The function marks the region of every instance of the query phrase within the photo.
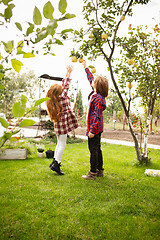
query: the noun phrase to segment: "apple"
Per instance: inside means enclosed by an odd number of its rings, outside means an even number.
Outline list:
[[[77,62],[77,60],[76,56],[72,56],[71,59],[72,62]]]
[[[91,71],[91,73],[96,73],[96,69],[94,68],[92,68]]]
[[[132,24],[129,24],[129,25],[128,29],[131,30],[132,28]]]
[[[128,63],[129,65],[133,65],[134,63],[134,59],[132,58],[130,59],[128,59]]]
[[[129,82],[128,85],[127,85],[130,90],[133,86],[133,84]]]
[[[106,33],[102,33],[101,38],[104,40],[108,39],[108,35]]]
[[[83,58],[79,58],[79,63],[81,63],[85,60]]]
[[[124,21],[125,20],[125,16],[121,16],[121,21]]]
[[[89,38],[93,39],[92,38],[94,37],[93,33],[90,33]]]

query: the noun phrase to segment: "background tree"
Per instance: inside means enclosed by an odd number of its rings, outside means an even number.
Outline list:
[[[120,37],[117,36],[119,27],[121,23],[125,20],[125,16],[128,15],[128,16],[132,15],[132,7],[137,4],[147,4],[150,0],[131,0],[117,1],[113,0],[109,1],[101,0],[94,0],[90,1],[88,0],[84,0],[84,8],[83,6],[84,17],[87,22],[88,28],[87,30],[81,29],[75,32],[75,36],[77,37],[77,42],[81,42],[80,50],[84,55],[89,57],[92,61],[98,57],[103,57],[108,64],[109,69],[112,81],[114,86],[122,105],[128,122],[129,128],[133,138],[138,161],[142,164],[142,156],[140,151],[139,146],[138,140],[133,127],[132,122],[130,118],[130,104],[127,105],[119,89],[115,76],[112,65],[114,60],[113,55],[117,46],[121,44],[119,44]]]
[[[120,112],[122,112],[122,108],[123,109],[120,101],[119,98],[116,93],[114,89],[111,89],[109,93],[109,96],[107,98],[107,107],[105,111],[103,113],[104,118],[104,122],[109,122],[111,118],[112,118],[114,113],[116,112],[117,115]]]
[[[141,105],[145,111],[145,118],[143,127],[144,131],[144,144],[143,155],[147,160],[147,146],[148,140],[149,128],[151,124],[154,107],[156,98],[160,95],[160,86],[159,82],[160,78],[160,57],[159,52],[160,50],[158,38],[159,36],[159,32],[158,25],[155,25],[154,32],[148,31],[148,27],[146,25],[144,30],[142,26],[138,26],[137,29],[133,28],[130,24],[128,34],[130,35],[120,40],[122,44],[121,61],[119,59],[119,64],[117,64],[116,72],[119,78],[119,88],[123,93],[127,86],[129,90],[125,95],[126,99],[129,104],[137,98],[137,97],[141,99]],[[136,89],[132,91],[132,87],[136,85]],[[143,121],[140,119],[140,123]]]
[[[156,99],[158,100],[155,101],[155,106],[153,111],[153,115],[155,119],[155,125],[157,128],[158,124],[158,120],[160,119],[160,97]]]
[[[28,105],[31,105],[36,96],[35,97],[35,93],[37,89],[39,86],[39,81],[37,77],[35,75],[33,71],[29,71],[22,74],[11,71],[11,72],[8,73],[4,79],[5,83],[4,81],[5,88],[4,90],[0,90],[1,93],[0,96],[2,96],[1,103],[1,108],[4,109],[6,117],[11,116],[12,113],[11,112],[12,106],[17,99],[23,94],[27,94],[25,95],[29,98]]]
[[[77,94],[75,103],[74,110],[77,116],[81,117],[82,115],[83,117],[84,108],[83,110],[83,106],[82,93],[80,89]]]

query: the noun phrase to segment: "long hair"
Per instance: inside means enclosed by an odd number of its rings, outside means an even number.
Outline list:
[[[47,111],[49,116],[51,120],[51,121],[58,122],[61,120],[62,110],[63,110],[62,105],[61,105],[59,96],[60,96],[63,90],[62,86],[58,84],[55,84],[51,86],[48,91],[46,97],[48,97],[51,99],[46,102],[47,107]]]

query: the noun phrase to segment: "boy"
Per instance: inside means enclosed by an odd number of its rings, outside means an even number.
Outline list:
[[[101,76],[99,76],[93,81],[94,78],[92,74],[86,66],[86,62],[84,59],[83,63],[82,63],[85,69],[86,74],[92,88],[92,91],[89,96],[89,104],[87,114],[87,131],[86,135],[88,136],[88,145],[90,153],[90,170],[87,175],[85,175],[81,176],[85,179],[89,179],[93,180],[97,177],[103,177],[103,158],[101,148],[101,134],[103,131],[103,112],[106,108],[106,103],[105,99],[108,95],[108,90],[109,88],[107,79]]]

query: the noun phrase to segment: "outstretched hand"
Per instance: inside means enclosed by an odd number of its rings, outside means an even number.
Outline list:
[[[87,61],[83,60],[82,64],[84,67],[85,69],[87,67],[86,62]]]
[[[70,78],[71,73],[73,70],[73,66],[72,65],[68,65],[67,68],[67,72],[66,77]]]

